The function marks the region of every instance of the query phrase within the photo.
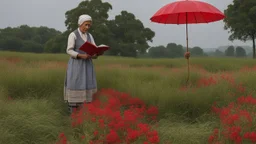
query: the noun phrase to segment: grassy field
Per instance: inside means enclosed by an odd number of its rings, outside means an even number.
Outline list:
[[[138,59],[114,57],[109,57],[103,56],[94,61],[99,89],[104,88],[114,89],[114,90],[127,93],[142,100],[148,105],[158,106],[159,112],[157,125],[154,124],[154,128],[158,131],[161,144],[168,142],[175,144],[206,144],[213,135],[214,129],[218,129],[218,136],[217,140],[223,143],[230,143],[239,142],[241,138],[244,143],[249,143],[253,136],[246,139],[246,134],[256,130],[253,98],[256,85],[256,68],[255,60],[251,59],[221,58],[191,58],[191,67],[190,84],[186,88],[187,70],[186,59]],[[67,111],[67,107],[63,101],[63,86],[67,63],[69,56],[64,54],[39,54],[4,52],[0,52],[0,113],[1,117],[0,122],[0,143],[17,144],[52,144],[57,142],[60,133],[64,133],[70,143],[75,144],[90,142],[86,139],[82,142],[77,136],[78,130],[71,127],[71,119]],[[235,110],[230,107],[228,112],[217,115],[212,112],[213,104],[221,108],[232,105],[236,102],[238,98],[249,96],[253,96],[247,99],[247,105],[243,105]],[[240,127],[241,131],[231,136],[226,136],[222,132],[226,130],[227,125],[230,127]],[[246,120],[242,119],[243,113],[237,109],[249,112],[251,119],[249,128],[246,125]],[[225,123],[225,116],[231,116],[235,114],[242,120],[233,119],[234,122]],[[91,125],[88,124],[81,133],[87,136],[93,135],[88,130]]]

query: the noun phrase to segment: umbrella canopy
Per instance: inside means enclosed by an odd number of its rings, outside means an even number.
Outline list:
[[[177,1],[166,5],[159,9],[150,19],[153,22],[164,24],[186,24],[186,33],[187,53],[188,51],[188,30],[187,25],[190,24],[208,23],[218,21],[224,19],[224,14],[219,10],[215,7],[205,2],[193,0],[180,0],[182,1]],[[187,59],[188,67],[188,74],[187,83],[189,79],[189,59]]]
[[[221,20],[225,17],[223,13],[215,7],[205,2],[193,0],[184,0],[182,1],[178,1],[168,4],[164,6],[155,13],[150,19],[153,22],[165,24],[191,24],[204,23],[208,23]]]

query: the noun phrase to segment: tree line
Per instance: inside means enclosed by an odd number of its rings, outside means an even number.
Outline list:
[[[26,52],[31,52],[40,53],[45,52],[45,44],[51,39],[58,35],[61,35],[61,32],[47,27],[30,27],[26,25],[20,25],[22,26],[11,28],[12,27],[3,28],[5,29],[0,29],[0,49],[3,50],[13,51]]]
[[[78,28],[77,20],[79,16],[85,12],[93,17],[93,24],[90,30],[94,37],[96,44],[103,44],[110,45],[111,49],[105,55],[134,57],[145,56],[155,58],[159,58],[163,57],[170,58],[182,57],[185,51],[183,46],[175,43],[170,43],[165,46],[159,45],[161,46],[150,47],[148,42],[151,42],[156,33],[149,28],[145,27],[141,21],[135,17],[135,15],[127,11],[122,11],[111,20],[109,20],[108,12],[112,9],[112,5],[107,2],[102,2],[102,0],[87,0],[79,3],[77,7],[67,11],[65,14],[66,19],[64,23],[67,29],[63,32],[61,32],[55,29],[41,26],[42,27],[30,27],[27,25],[22,25],[14,28],[8,27],[0,30],[0,49],[4,50],[25,52],[48,53],[64,53],[66,50],[67,40],[68,34]],[[253,42],[253,56],[255,59],[255,45],[256,23],[255,15],[256,13],[256,0],[239,1],[235,0],[229,5],[225,11],[226,18],[224,20],[225,23],[224,28],[231,33],[230,38],[231,41],[237,39],[245,41],[252,40]],[[205,56],[209,55],[226,56],[234,56],[241,57],[245,56],[243,47],[232,48],[228,48],[226,53],[216,50],[215,53],[205,53],[201,47],[194,47],[190,48],[191,56]]]
[[[157,46],[149,48],[147,55],[147,57],[156,58],[176,58],[183,57],[186,50],[185,51],[185,47],[179,44],[173,43],[168,43],[166,47],[162,45],[161,46]],[[197,56],[195,57],[202,56],[207,56],[206,52],[205,54],[202,48],[198,47],[192,47],[194,48],[189,48],[189,50],[191,54],[191,56]]]
[[[84,1],[80,2],[76,8],[70,10],[65,13],[66,21],[65,19],[65,24],[67,28],[64,32],[57,31],[57,30],[45,27],[30,27],[26,25],[22,25],[14,28],[8,27],[4,29],[0,29],[0,50],[6,50],[13,51],[45,53],[64,53],[66,49],[68,35],[73,31],[79,27],[77,23],[79,15],[86,13],[93,17],[93,24],[89,32],[93,34],[96,44],[105,44],[111,46],[110,50],[105,53],[108,55],[119,56],[136,57],[141,54],[144,54],[149,47],[148,42],[152,42],[152,38],[156,35],[150,28],[145,27],[141,21],[135,17],[135,15],[126,11],[121,11],[120,15],[116,15],[114,19],[110,20],[108,19],[109,17],[108,12],[112,9],[112,5],[107,2],[103,2],[100,0],[92,0],[90,1]]]
[[[232,46],[229,46],[223,51],[219,49],[217,49],[213,52],[208,52],[207,54],[209,55],[207,56],[223,57],[240,57],[240,58],[244,57],[248,57],[252,54],[250,53],[247,54],[245,49],[244,48],[240,46],[235,46],[237,47],[230,45]]]

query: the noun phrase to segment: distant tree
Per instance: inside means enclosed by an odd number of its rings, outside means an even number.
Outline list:
[[[153,58],[162,58],[167,57],[167,50],[164,46],[160,45],[162,46],[151,47],[148,52],[149,56]]]
[[[44,43],[45,45],[47,41],[57,36],[62,34],[63,33],[55,29],[42,26],[41,26],[39,27],[34,30],[36,35],[36,36],[33,37],[32,40],[44,45]]]
[[[168,57],[173,58],[183,57],[184,53],[184,50],[182,45],[178,45],[175,43],[168,43],[166,49],[167,47],[168,52],[167,50],[168,54]]]
[[[189,51],[191,52],[191,56],[204,56],[204,52],[202,48],[198,47],[194,47]]]
[[[65,32],[59,35],[57,35],[53,38],[47,41],[44,47],[44,52],[49,53],[65,53],[66,51],[67,44],[68,34],[69,34],[68,31]]]
[[[39,53],[43,53],[44,51],[43,45],[39,43],[37,43],[33,41],[25,41],[24,40],[23,45],[21,49],[22,52],[30,52]]]
[[[7,37],[3,39],[2,42],[1,46],[3,47],[3,50],[14,51],[21,51],[22,45],[23,47],[23,42],[20,38],[14,37]]]
[[[236,57],[245,57],[246,56],[246,52],[245,49],[239,46],[237,47],[236,48]]]
[[[235,56],[235,50],[234,46],[229,46],[225,51],[225,55],[228,56]]]
[[[216,51],[215,49],[215,56],[225,56],[225,54],[221,51],[217,49]]]
[[[37,28],[28,27],[30,26],[27,25],[22,25],[20,26],[12,29],[15,31],[16,38],[17,37],[23,40],[31,40],[36,34],[34,30]]]
[[[10,28],[12,27],[8,27],[4,29],[0,29],[0,46],[2,50],[14,51],[27,52],[35,52],[39,53],[43,52],[43,48],[45,45],[46,41],[47,41],[59,34],[61,34],[61,32],[51,28],[45,27],[30,27],[27,25],[21,25],[21,26]]]
[[[225,24],[224,28],[230,32],[231,34],[229,38],[232,41],[236,39],[244,41],[252,40],[253,44],[253,58],[256,58],[255,52],[255,48],[256,28],[256,0],[233,0],[233,3],[229,5],[228,6],[226,10],[224,11],[225,15],[225,19],[224,20]]]

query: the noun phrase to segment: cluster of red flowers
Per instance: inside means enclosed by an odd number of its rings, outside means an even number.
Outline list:
[[[219,117],[221,125],[219,129],[214,129],[213,133],[210,135],[208,140],[210,144],[231,143],[229,142],[238,144],[248,142],[256,143],[256,133],[255,128],[254,119],[256,107],[256,99],[251,95],[238,97],[241,95],[246,94],[247,90],[241,83],[237,84],[231,73],[226,73],[228,74],[214,75],[210,77],[203,77],[197,81],[197,88],[208,87],[217,84],[222,81],[227,82],[230,86],[234,88],[234,91],[230,92],[229,91],[229,95],[233,97],[238,99],[234,102],[230,102],[228,106],[224,107],[219,107],[221,108],[216,107],[216,102],[212,108],[213,112]],[[188,90],[188,88],[183,88],[180,90]]]
[[[231,74],[227,73],[228,74],[215,75],[208,77],[203,77],[198,80],[196,84],[197,84],[196,86],[198,87],[194,88],[193,89],[193,85],[191,85],[192,87],[192,92],[196,90],[197,89],[204,87],[206,87],[218,84],[219,82],[223,82],[224,81],[231,85],[231,86],[235,88],[235,90],[234,93],[229,93],[231,94],[229,95],[233,95],[233,97],[235,92],[236,94],[240,94],[245,92],[246,91],[245,87],[241,84],[239,84],[235,83],[235,81]],[[185,86],[180,88],[181,91],[185,91],[189,90],[190,87]]]
[[[213,133],[209,138],[209,143],[223,143],[230,142],[234,143],[239,144],[246,142],[249,142],[256,143],[256,138],[255,123],[254,125],[255,120],[254,119],[256,107],[255,108],[256,100],[256,99],[250,95],[248,96],[243,96],[238,98],[236,102],[231,102],[228,106],[220,108],[213,106],[213,112],[217,114],[220,118],[221,126],[220,130],[216,129],[215,129]]]
[[[237,86],[234,79],[230,73],[225,74],[217,75],[216,75],[208,77],[202,77],[202,78],[198,80],[197,85],[198,88],[205,87],[217,84],[222,81],[226,81],[227,82],[233,86],[237,87]]]
[[[251,66],[253,67],[244,66],[246,67],[242,67],[240,70],[240,72],[245,72],[256,71],[256,66]]]
[[[130,144],[128,143],[138,142],[146,144],[148,143],[153,144],[157,144],[160,142],[158,132],[148,123],[154,123],[157,119],[158,111],[157,107],[152,106],[148,106],[141,100],[137,98],[132,97],[126,93],[117,92],[111,89],[103,89],[95,95],[95,99],[92,103],[88,104],[84,104],[82,108],[76,111],[71,115],[72,119],[72,127],[78,127],[86,123],[90,123],[90,127],[94,126],[93,127],[93,138],[90,138],[90,143],[95,144],[99,143],[114,144],[125,143]]]
[[[67,144],[67,139],[64,133],[60,133],[59,136],[59,141],[55,144]]]
[[[210,77],[208,78],[202,78],[198,80],[197,86],[200,87],[213,85],[217,84],[218,80],[214,77]]]

